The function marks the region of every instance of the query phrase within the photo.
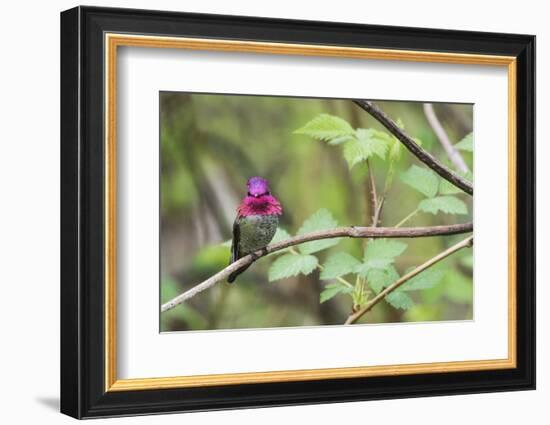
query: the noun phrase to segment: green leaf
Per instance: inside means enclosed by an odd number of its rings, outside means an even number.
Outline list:
[[[340,293],[351,293],[354,289],[347,286],[340,282],[337,282],[326,285],[324,290],[320,293],[320,303],[323,303],[328,300]]]
[[[319,210],[307,219],[302,225],[297,234],[300,235],[316,231],[331,229],[337,227],[338,224],[329,211],[323,208]],[[304,243],[299,245],[299,249],[302,254],[311,254],[331,247],[339,243],[340,239],[338,238],[332,238],[330,239],[318,240]]]
[[[393,265],[390,265],[383,269],[372,269],[368,271],[367,276],[367,280],[369,284],[373,291],[377,294],[383,289],[393,283],[400,278],[399,274]]]
[[[399,289],[401,291],[413,291],[431,288],[436,285],[441,281],[444,276],[444,272],[441,270],[427,269],[412,278],[402,285]]]
[[[356,138],[352,135],[346,135],[338,137],[332,139],[327,143],[330,145],[338,145],[355,139]]]
[[[439,194],[444,195],[453,195],[463,193],[463,191],[459,188],[445,179],[441,179],[440,184],[439,190]]]
[[[412,307],[414,304],[410,296],[403,292],[399,291],[394,291],[386,296],[385,299],[391,306],[395,308],[400,309],[406,310]]]
[[[318,261],[316,257],[311,255],[299,255],[288,253],[277,258],[271,265],[268,274],[269,282],[290,277],[300,274],[308,275],[316,268]]]
[[[356,130],[356,136],[358,140],[362,143],[365,149],[370,151],[374,154],[378,156],[385,161],[386,153],[393,138],[385,132],[370,128],[366,129],[360,128]]]
[[[402,254],[407,248],[407,244],[405,243],[390,239],[376,239],[369,242],[365,248],[364,257],[364,261],[367,261],[379,259],[391,259],[393,263],[394,258]]]
[[[324,280],[333,279],[354,272],[355,269],[361,262],[351,255],[347,253],[343,252],[339,252],[330,256],[324,264],[324,267],[320,274],[320,278]]]
[[[390,145],[389,152],[389,157],[391,161],[398,161],[401,157],[402,149],[402,145],[400,141],[397,138],[393,137]]]
[[[437,194],[439,183],[439,178],[433,171],[413,165],[404,173],[401,176],[401,180],[406,184],[429,198],[433,197]]]
[[[391,139],[386,133],[372,129],[358,129],[356,132],[356,139],[348,142],[344,147],[344,156],[350,169],[354,167],[356,164],[366,160],[375,154],[385,161],[386,155]]]
[[[363,262],[355,268],[356,272],[369,279],[369,271],[373,269],[385,269],[394,262],[396,257],[402,254],[407,249],[407,244],[398,241],[387,239],[375,239],[367,244],[365,249]]]
[[[330,141],[337,138],[354,135],[355,131],[348,122],[338,117],[327,114],[320,114],[300,128],[294,131],[294,134],[300,134],[312,137],[312,138],[323,141]]]
[[[291,238],[291,236],[285,229],[281,228],[277,228],[276,232],[273,238],[270,243],[271,244],[280,242],[287,239]]]
[[[365,160],[367,157],[360,144],[355,138],[354,140],[349,142],[345,144],[343,152],[344,157],[348,164],[349,169],[351,169],[357,164]]]
[[[457,149],[470,152],[473,152],[473,133],[470,133],[467,135],[461,140],[456,144],[454,145]]]
[[[450,195],[459,194],[463,193],[463,191],[445,179],[441,179],[440,184],[439,190],[439,194],[444,195]],[[473,176],[471,172],[459,172],[458,174],[460,175],[470,182],[472,182]]]
[[[459,214],[464,215],[468,213],[466,204],[460,199],[453,196],[439,196],[434,198],[422,200],[419,204],[418,208],[422,211],[427,213],[436,214],[440,211],[447,214]]]
[[[404,292],[425,289],[432,287],[440,282],[445,274],[442,270],[426,270],[411,279],[385,297],[386,301],[395,308],[403,309],[407,309],[413,306],[413,300]],[[369,271],[368,276],[368,282],[373,290],[377,295],[383,289],[392,284],[399,279],[399,274],[393,266],[390,266],[385,269],[374,269]]]

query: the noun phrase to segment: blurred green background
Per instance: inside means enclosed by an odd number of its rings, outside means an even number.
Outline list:
[[[370,225],[371,210],[369,197],[368,168],[364,162],[350,169],[339,148],[293,132],[320,114],[329,114],[345,119],[355,128],[372,128],[383,130],[381,125],[349,100],[314,99],[257,96],[215,95],[161,92],[161,304],[226,267],[229,259],[229,241],[237,205],[246,194],[246,180],[252,176],[261,176],[269,180],[272,192],[282,203],[284,210],[279,226],[294,235],[303,221],[321,208],[327,208],[340,225]],[[173,309],[161,315],[161,331],[328,325],[342,324],[351,311],[350,297],[340,295],[320,304],[319,296],[328,281],[319,280],[319,271],[273,282],[268,282],[268,269],[274,258],[270,256],[259,260],[237,279],[236,284],[221,283]],[[472,318],[473,293],[472,276],[472,250],[464,250],[437,264],[444,276],[437,285],[411,294],[415,304],[407,310],[397,309],[382,301],[358,323],[378,323],[412,321],[462,320]],[[380,102],[377,104],[391,117],[402,122],[407,133],[421,141],[422,146],[449,166],[447,157],[426,118],[421,102]],[[398,176],[414,164],[425,167],[405,149],[396,165],[396,176],[387,197],[381,217],[381,226],[394,226],[417,207],[422,195],[404,183]],[[465,236],[437,237],[406,240],[409,249],[395,262],[400,271],[420,264]],[[472,131],[472,105],[434,104],[434,108],[450,139],[455,144]],[[458,194],[468,207],[468,215],[459,215],[418,213],[404,226],[423,226],[464,222],[472,219],[471,197]],[[361,258],[365,241],[345,239],[338,245],[316,254],[321,262],[332,253],[343,251]],[[388,167],[380,158],[373,157],[369,159],[378,187],[382,191]],[[471,152],[461,152],[471,170],[473,158]]]

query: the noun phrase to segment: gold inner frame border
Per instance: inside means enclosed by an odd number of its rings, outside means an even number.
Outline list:
[[[516,367],[516,268],[517,240],[516,217],[516,85],[516,57],[505,56],[419,51],[283,43],[137,35],[106,33],[104,37],[105,55],[105,123],[104,136],[105,158],[105,271],[104,276],[105,306],[105,364],[104,375],[105,391],[128,391],[280,382],[401,375],[508,369]],[[459,64],[505,66],[508,73],[508,285],[508,357],[503,359],[350,367],[184,376],[118,379],[116,368],[117,360],[116,285],[117,246],[116,237],[117,186],[116,175],[117,152],[116,147],[117,51],[120,46],[131,47],[164,48],[230,52],[333,57],[363,59]]]

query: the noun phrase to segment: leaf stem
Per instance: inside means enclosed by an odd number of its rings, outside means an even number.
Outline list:
[[[350,282],[345,279],[341,277],[334,278],[348,287],[351,288],[353,288],[353,286]],[[322,271],[323,270],[326,268],[320,264],[317,264],[317,268]]]
[[[353,285],[342,277],[337,277],[336,280],[337,280],[345,285],[350,288],[353,288]],[[288,251],[295,255],[300,255],[292,246]],[[325,269],[322,265],[318,263],[316,267],[317,269],[321,270],[321,271]]]
[[[393,227],[398,228],[400,227],[413,217],[420,211],[419,208],[417,208],[413,211],[403,219],[397,224]]]

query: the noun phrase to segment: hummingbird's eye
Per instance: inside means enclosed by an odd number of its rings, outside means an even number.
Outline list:
[[[247,196],[251,196],[253,195],[249,192],[247,192]]]
[[[269,196],[270,196],[270,191],[266,191],[264,195]]]

